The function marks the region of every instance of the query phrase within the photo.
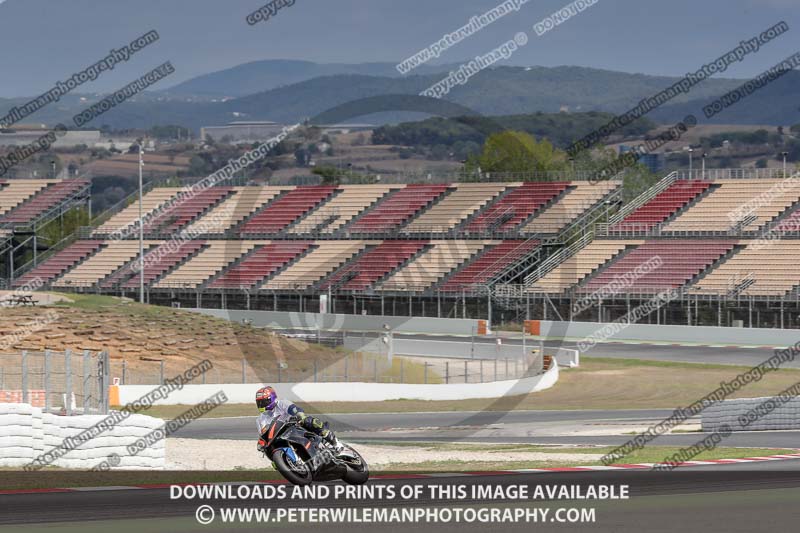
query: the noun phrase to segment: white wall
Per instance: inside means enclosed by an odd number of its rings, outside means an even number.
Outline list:
[[[557,382],[559,375],[558,365],[553,365],[551,369],[539,376],[522,379],[475,384],[389,384],[367,383],[283,383],[273,384],[281,397],[298,402],[323,402],[335,400],[342,402],[383,401],[405,399],[434,401],[491,398],[532,393],[550,388]],[[229,399],[229,403],[234,404],[253,403],[255,391],[262,385],[258,384],[233,384],[195,385],[191,384],[154,403],[158,405],[188,405],[200,403],[211,395],[223,391]],[[158,387],[153,385],[126,385],[119,387],[120,399],[121,404],[131,403]]]
[[[25,404],[14,404],[0,403],[0,467],[21,467],[29,464],[40,455],[62,445],[65,438],[77,435],[104,419],[103,415],[60,416],[44,413],[38,408]],[[165,442],[161,440],[132,457],[125,448],[164,424],[163,420],[141,415],[132,415],[118,425],[83,444],[52,463],[56,467],[91,469],[107,459],[112,453],[120,456],[119,469],[163,469],[165,465]]]

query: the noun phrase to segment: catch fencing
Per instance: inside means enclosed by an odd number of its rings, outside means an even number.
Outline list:
[[[24,351],[0,354],[0,403],[25,403],[42,409],[46,412],[70,415],[77,414],[104,414],[108,413],[109,357],[107,352],[79,351]]]

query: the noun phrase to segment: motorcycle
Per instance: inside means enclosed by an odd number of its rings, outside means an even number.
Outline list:
[[[261,437],[266,443],[263,449],[264,455],[270,458],[282,476],[294,485],[308,485],[315,481],[344,480],[347,484],[359,485],[365,483],[369,477],[369,471],[367,463],[359,453],[347,444],[339,452],[319,436],[299,426],[296,419],[283,420],[275,419]]]

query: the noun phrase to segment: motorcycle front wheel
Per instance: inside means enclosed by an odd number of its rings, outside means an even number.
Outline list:
[[[360,454],[353,449],[348,447],[348,452],[346,456],[340,456],[340,460],[345,463],[347,469],[342,479],[347,483],[353,485],[360,485],[366,483],[369,477],[369,468],[367,463]]]
[[[291,460],[287,458],[284,450],[280,449],[274,452],[272,458],[278,471],[291,483],[295,485],[309,485],[312,481],[312,474],[309,468],[305,465],[299,466],[294,464]]]

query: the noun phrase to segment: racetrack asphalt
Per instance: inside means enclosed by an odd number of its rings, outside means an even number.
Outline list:
[[[285,530],[309,527],[298,524],[219,524],[200,526],[195,520],[195,512],[200,505],[210,505],[218,511],[219,507],[302,508],[435,506],[505,507],[595,507],[597,511],[595,524],[536,524],[524,523],[496,525],[478,524],[319,524],[328,531],[529,531],[533,529],[549,531],[630,531],[669,532],[673,531],[738,532],[793,530],[800,515],[795,502],[800,494],[800,463],[789,469],[785,468],[787,461],[782,461],[783,469],[754,469],[752,465],[728,465],[717,467],[694,467],[668,472],[638,471],[609,471],[497,475],[416,479],[381,479],[369,481],[369,486],[393,485],[399,494],[399,485],[423,485],[421,498],[410,501],[363,498],[346,500],[322,499],[278,500],[272,499],[242,500],[204,500],[170,499],[169,489],[8,495],[0,496],[0,531],[47,531],[51,533],[70,531],[89,533],[112,530],[116,532],[242,531]],[[600,484],[629,486],[630,500],[589,500],[525,501],[473,499],[470,495],[472,485],[509,487],[520,485],[574,485],[583,487]],[[459,500],[451,497],[436,498],[431,495],[432,486],[446,487],[455,485],[466,486],[467,497]]]
[[[774,348],[752,348],[703,346],[638,344],[617,342],[609,342],[596,344],[590,351],[582,353],[582,357],[601,357],[625,359],[636,359],[656,361],[755,366],[766,360],[774,354]],[[463,353],[469,354],[471,341],[457,336],[436,336],[435,341],[446,341],[463,344]],[[576,349],[576,343],[571,341],[561,343],[546,341],[545,347]],[[503,345],[523,346],[522,339],[518,337],[502,337]],[[417,335],[396,335],[396,337],[418,340],[432,340],[431,336]],[[781,366],[787,368],[800,368],[800,358],[786,362]],[[476,336],[474,342],[484,344],[494,344],[496,339]],[[538,344],[529,338],[525,344],[532,349]]]

